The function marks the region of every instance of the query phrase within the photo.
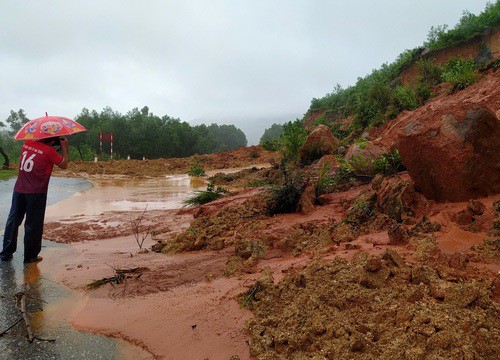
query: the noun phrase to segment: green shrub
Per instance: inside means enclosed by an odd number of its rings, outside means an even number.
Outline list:
[[[325,115],[326,113],[317,118],[314,124],[316,126],[321,124],[325,125],[329,127],[334,137],[340,140],[345,139],[351,132],[351,130],[341,129],[341,128],[343,124],[339,121],[328,121]]]
[[[415,88],[415,93],[417,97],[420,106],[421,106],[427,102],[433,95],[433,94],[430,88],[430,85],[424,83],[422,84],[421,84]]]
[[[492,28],[500,26],[500,1],[498,0],[494,3],[488,3],[484,11],[478,15],[475,15],[465,10],[459,22],[454,28],[448,30],[448,26],[444,25],[433,27],[429,31],[427,40],[424,44],[432,50],[450,47],[468,40],[483,33],[488,28]]]
[[[215,188],[214,183],[209,183],[206,191],[196,191],[194,196],[184,201],[184,205],[200,205],[211,202],[218,199],[222,197],[230,191],[221,187]]]
[[[333,176],[330,173],[331,167],[329,163],[323,162],[322,166],[319,171],[318,178],[313,182],[315,193],[315,199],[318,199],[320,196],[329,192],[333,189],[335,184]]]
[[[81,146],[77,146],[71,149],[69,156],[70,156],[70,161],[80,160],[87,161],[93,161],[95,153],[89,145],[85,144]],[[116,153],[113,159],[117,159]]]
[[[434,64],[435,59],[421,59],[416,62],[416,66],[419,73],[418,79],[420,83],[431,85],[436,85],[441,83],[441,75],[443,71],[440,66]]]
[[[270,140],[266,141],[263,141],[265,142],[261,143],[262,148],[269,151],[276,151],[280,149],[280,142],[277,140]]]
[[[375,167],[375,173],[382,173],[386,175],[391,175],[406,170],[406,167],[402,163],[400,155],[398,150],[394,149],[392,153],[386,153],[381,156],[376,162]]]
[[[283,129],[284,131],[280,138],[281,148],[283,154],[283,160],[285,164],[298,164],[299,160],[299,151],[306,139],[307,133],[303,123],[299,118],[293,122],[288,122],[283,125]]]
[[[344,157],[337,157],[340,165],[336,170],[333,176],[331,188],[332,190],[337,191],[346,189],[350,184],[356,180],[354,172],[352,166],[346,161]]]
[[[415,92],[412,88],[405,86],[397,86],[392,94],[392,101],[393,111],[395,111],[395,115],[399,114],[402,110],[413,110],[419,107],[419,101],[417,96]]]
[[[201,177],[206,176],[206,174],[203,168],[197,163],[191,165],[189,170],[188,175],[194,177]]]
[[[270,214],[292,213],[296,211],[301,196],[304,190],[304,186],[302,183],[302,178],[300,172],[296,171],[285,171],[284,179],[281,185],[272,187],[270,190],[270,198],[268,210],[269,210]]]
[[[459,89],[461,90],[473,84],[477,81],[478,77],[475,64],[472,60],[465,60],[458,58],[452,58],[445,64],[445,68],[442,75],[442,79],[447,82],[451,82],[454,86],[454,90]]]

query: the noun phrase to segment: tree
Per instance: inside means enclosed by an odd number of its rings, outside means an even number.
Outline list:
[[[9,125],[10,125],[11,129],[9,133],[11,136],[17,133],[21,128],[21,127],[29,121],[23,109],[19,109],[16,113],[12,109],[9,116],[6,120]]]
[[[274,123],[270,128],[266,128],[263,135],[262,136],[259,143],[261,144],[267,141],[276,140],[278,140],[283,133],[283,125],[278,124]]]

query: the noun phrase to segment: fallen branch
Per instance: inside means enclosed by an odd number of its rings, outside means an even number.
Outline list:
[[[21,297],[20,304],[21,302],[21,308],[22,316],[25,322],[28,338],[28,342],[33,342],[34,338],[34,335],[32,327],[31,322],[27,313],[26,308],[26,294],[28,289],[26,284],[24,284],[24,292]]]
[[[119,269],[112,267],[115,272],[115,276],[107,277],[101,278],[103,279],[96,280],[89,284],[84,288],[91,290],[96,289],[106,284],[117,285],[123,283],[127,278],[132,278],[131,274],[136,274],[135,278],[137,279],[141,277],[143,272],[149,270],[149,268],[143,267],[132,268],[124,269]]]

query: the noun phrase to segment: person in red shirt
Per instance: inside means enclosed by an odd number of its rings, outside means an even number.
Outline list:
[[[5,261],[11,260],[17,248],[18,229],[25,216],[24,257],[24,263],[31,263],[43,260],[38,255],[41,250],[42,237],[48,186],[54,163],[63,170],[67,168],[68,162],[67,150],[69,142],[65,138],[49,138],[40,140],[27,140],[23,145],[21,152],[18,177],[14,187],[12,202],[4,234],[3,249],[0,253],[0,260]],[[62,157],[56,150],[53,145],[60,139]]]

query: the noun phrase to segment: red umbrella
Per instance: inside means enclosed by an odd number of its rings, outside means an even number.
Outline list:
[[[71,135],[78,132],[87,131],[84,127],[76,122],[68,118],[57,116],[48,116],[46,113],[46,116],[29,121],[18,131],[14,137],[15,140],[26,140],[31,139],[38,140],[51,137]]]

